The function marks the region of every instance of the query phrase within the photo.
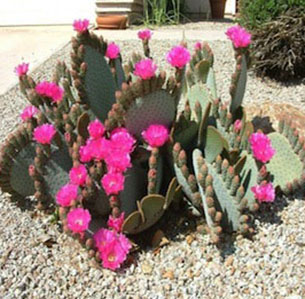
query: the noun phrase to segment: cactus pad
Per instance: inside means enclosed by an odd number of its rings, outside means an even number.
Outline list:
[[[69,182],[69,172],[72,167],[72,160],[69,154],[67,147],[63,146],[62,148],[53,150],[51,157],[47,162],[44,167],[45,171],[44,176],[43,174],[46,190],[54,199],[59,190],[62,186]]]
[[[11,170],[10,179],[10,183],[13,190],[19,194],[23,196],[29,196],[35,194],[34,183],[28,172],[29,167],[33,162],[36,154],[35,149],[35,144],[30,142],[27,146],[22,149],[14,160]]]
[[[251,186],[252,187],[258,184],[257,179],[258,181],[259,171],[257,167],[256,162],[252,155],[247,153],[248,152],[244,151],[243,150],[242,155],[246,157],[245,163],[240,173],[241,181],[243,186],[245,190],[245,197],[248,201],[247,205],[250,211],[256,211],[258,207],[258,204],[254,196],[254,194],[251,190]]]
[[[92,47],[85,45],[85,55],[84,60],[87,65],[87,69],[85,75],[85,82],[86,96],[85,101],[89,106],[93,113],[102,121],[106,119],[108,111],[110,110],[112,106],[115,102],[115,83],[109,67],[103,55]]]
[[[290,182],[296,179],[300,179],[303,173],[303,164],[299,157],[293,150],[288,140],[284,136],[279,133],[274,132],[268,135],[271,141],[273,148],[277,151],[273,157],[267,165],[267,170],[272,174],[274,187],[279,186],[283,191],[289,181]]]
[[[175,119],[176,107],[174,97],[164,90],[158,90],[140,98],[137,98],[133,104],[131,105],[126,114],[126,120],[125,125],[129,132],[136,136],[137,138],[141,138],[141,133],[146,129],[152,124],[161,124],[169,128],[174,120]]]
[[[247,79],[247,59],[245,55],[242,55],[237,58],[237,61],[236,70],[232,77],[232,81],[231,90],[230,89],[232,99],[231,102],[230,111],[232,114],[241,106],[245,91],[246,87]]]

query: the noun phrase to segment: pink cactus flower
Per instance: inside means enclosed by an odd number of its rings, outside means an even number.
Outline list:
[[[242,121],[238,119],[234,122],[234,132],[239,133],[242,128]]]
[[[170,52],[167,55],[167,62],[171,64],[172,66],[180,69],[184,68],[186,64],[190,61],[191,57],[190,53],[185,47],[181,46],[177,46],[173,48],[172,48]]]
[[[150,147],[160,147],[164,145],[167,141],[169,138],[169,131],[165,126],[161,125],[150,125],[146,130],[142,132],[142,136],[147,143],[148,143]]]
[[[117,128],[112,131],[110,137],[110,142],[111,150],[120,150],[123,152],[130,153],[133,151],[136,141],[136,139],[130,134],[126,128]]]
[[[118,45],[117,45],[113,42],[109,44],[108,43],[107,51],[106,49],[106,54],[104,55],[110,59],[114,59],[118,58],[120,53],[120,49]]]
[[[88,210],[81,208],[77,208],[72,210],[67,214],[67,223],[68,227],[72,232],[77,233],[82,233],[86,230],[88,229],[91,218],[90,212]]]
[[[127,237],[123,234],[121,232],[118,237],[122,248],[127,255],[130,250],[132,246],[130,242]]]
[[[122,227],[124,222],[125,213],[123,211],[118,218],[115,218],[110,215],[107,223],[108,227],[113,229],[113,230],[117,232],[121,232],[122,231]]]
[[[274,148],[272,148],[271,142],[268,136],[262,133],[253,133],[249,139],[249,140],[253,154],[253,155],[257,160],[262,162],[263,163],[267,163],[274,156],[275,152],[276,152]]]
[[[14,72],[15,70],[15,72],[18,76],[19,77],[20,77],[27,74],[27,73],[29,69],[29,63],[23,63],[19,64],[17,67],[16,65]]]
[[[97,119],[89,123],[88,130],[91,138],[95,139],[99,138],[103,136],[105,132],[105,128],[103,124],[98,120]]]
[[[117,235],[116,231],[107,229],[101,228],[94,234],[93,238],[95,245],[101,253],[104,250],[107,245],[108,244],[116,240],[117,236]]]
[[[265,202],[273,202],[275,199],[275,191],[273,186],[272,183],[262,183],[261,185],[257,185],[251,188],[251,191],[254,193],[255,197],[260,203]]]
[[[92,153],[90,146],[86,145],[82,146],[81,146],[79,151],[80,159],[81,162],[84,163],[90,162],[93,158]]]
[[[85,185],[86,181],[88,175],[86,167],[82,164],[78,165],[80,166],[74,167],[70,170],[69,175],[71,182],[76,185],[83,186]]]
[[[106,173],[101,180],[101,183],[107,195],[116,195],[124,189],[124,185],[125,179],[124,175],[121,173]]]
[[[144,41],[150,40],[152,36],[152,34],[153,34],[151,30],[147,29],[145,29],[138,32],[138,38]]]
[[[56,197],[56,203],[63,207],[68,207],[70,206],[72,201],[77,199],[78,191],[78,186],[69,183],[61,187],[61,189],[57,192]]]
[[[142,59],[142,60],[137,63],[136,62],[134,74],[144,80],[150,79],[150,78],[154,77],[157,69],[157,65],[154,63],[152,59]]]
[[[125,260],[126,260],[127,254],[121,245],[120,241],[117,237],[113,242],[107,244],[102,252],[101,251],[101,256],[103,267],[109,269],[114,270],[118,269]]]
[[[120,150],[112,150],[112,148],[110,154],[106,156],[105,161],[107,165],[107,168],[109,172],[123,172],[125,171],[132,166],[131,163],[131,159],[130,154],[124,151]]]
[[[63,98],[64,90],[59,86],[56,83],[44,81],[39,83],[38,83],[35,88],[35,90],[39,95],[50,98],[53,102],[57,103],[61,102]]]
[[[87,19],[82,19],[84,20],[78,19],[80,20],[74,20],[73,26],[74,30],[78,32],[79,33],[83,33],[87,31],[89,26],[89,20]]]
[[[228,28],[228,29],[226,32],[226,34],[231,41],[233,42],[235,48],[245,48],[249,46],[251,42],[251,34],[248,32],[242,27],[238,25]]]
[[[50,144],[52,140],[56,133],[56,130],[52,124],[44,124],[40,126],[36,128],[35,127],[33,139],[39,143],[44,144]]]
[[[194,46],[195,51],[199,51],[202,50],[202,43],[200,42],[196,42]]]
[[[39,110],[34,106],[27,106],[23,111],[20,116],[23,121],[26,121],[32,118],[37,114]]]
[[[108,140],[104,137],[96,139],[89,139],[86,144],[86,145],[91,156],[95,159],[99,161],[104,160],[108,155],[110,148],[110,141]]]

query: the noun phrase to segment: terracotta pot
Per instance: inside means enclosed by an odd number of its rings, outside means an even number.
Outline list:
[[[220,19],[224,18],[224,16],[226,0],[210,0],[210,2],[212,17],[214,19]]]
[[[98,28],[107,29],[126,29],[127,20],[127,16],[125,15],[101,15],[103,16],[98,16],[96,19],[96,21]]]

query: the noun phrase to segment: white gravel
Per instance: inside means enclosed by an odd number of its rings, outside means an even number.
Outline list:
[[[305,298],[305,201],[300,199],[292,200],[278,199],[271,209],[262,211],[260,219],[256,220],[257,231],[252,240],[240,238],[229,238],[220,249],[209,243],[209,237],[200,233],[179,234],[158,252],[148,250],[138,254],[134,264],[116,273],[101,268],[88,258],[87,253],[78,243],[61,232],[56,225],[50,224],[50,216],[41,215],[32,209],[23,211],[10,202],[7,195],[0,194],[0,298],[160,298]],[[270,81],[263,82],[250,74],[245,102],[260,106],[263,101],[268,100],[280,103],[292,103],[304,112],[305,90],[305,83],[283,86]],[[26,103],[16,86],[0,98],[0,142],[19,122],[18,115]],[[215,66],[219,92],[224,100],[228,100],[228,90],[230,82],[230,74],[234,67],[233,51],[229,42],[212,42],[211,46],[215,53],[216,59]],[[68,60],[69,48],[64,48],[36,70],[34,75],[37,79],[40,73],[46,73],[50,75],[57,58]],[[153,54],[165,69],[164,54],[174,43],[164,42],[152,42]],[[128,57],[133,49],[139,48],[139,43],[124,43],[120,46],[126,51],[124,57]],[[188,224],[182,223],[184,227]]]

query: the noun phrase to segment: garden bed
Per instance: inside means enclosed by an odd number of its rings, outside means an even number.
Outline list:
[[[251,240],[231,237],[219,248],[209,243],[209,236],[195,231],[192,220],[182,218],[174,236],[166,236],[170,243],[158,250],[148,250],[138,254],[137,266],[133,264],[117,273],[102,269],[88,259],[88,254],[77,242],[59,231],[56,225],[49,225],[51,217],[46,217],[29,208],[24,211],[15,208],[14,204],[9,202],[7,196],[2,194],[0,200],[0,249],[0,295],[7,298],[22,297],[53,297],[58,298],[73,297],[90,298],[111,296],[115,298],[130,297],[134,298],[193,297],[231,297],[235,296],[284,298],[293,295],[305,296],[304,260],[305,202],[299,199],[292,201],[279,197],[268,211],[264,211],[255,223],[257,232]],[[263,115],[267,115],[270,110],[271,119],[282,108],[302,116],[304,102],[305,87],[304,83],[296,83],[286,86],[270,81],[262,81],[250,73],[245,98],[245,106],[253,116],[263,110]],[[230,42],[210,42],[215,55],[215,68],[218,85],[219,94],[223,96],[222,100],[229,100],[228,91],[234,66],[233,52]],[[14,129],[19,121],[18,113],[27,104],[18,87],[14,88],[0,98],[0,110],[1,124],[0,141],[2,142],[7,134]],[[40,74],[50,74],[57,59],[69,61],[70,44],[54,55],[34,72],[34,78],[42,79]],[[160,68],[167,68],[163,54],[180,41],[163,42],[151,41],[151,47]],[[124,50],[125,60],[138,45],[137,41],[119,43]],[[188,41],[189,47],[196,41]],[[298,108],[291,108],[288,103],[292,104]]]

